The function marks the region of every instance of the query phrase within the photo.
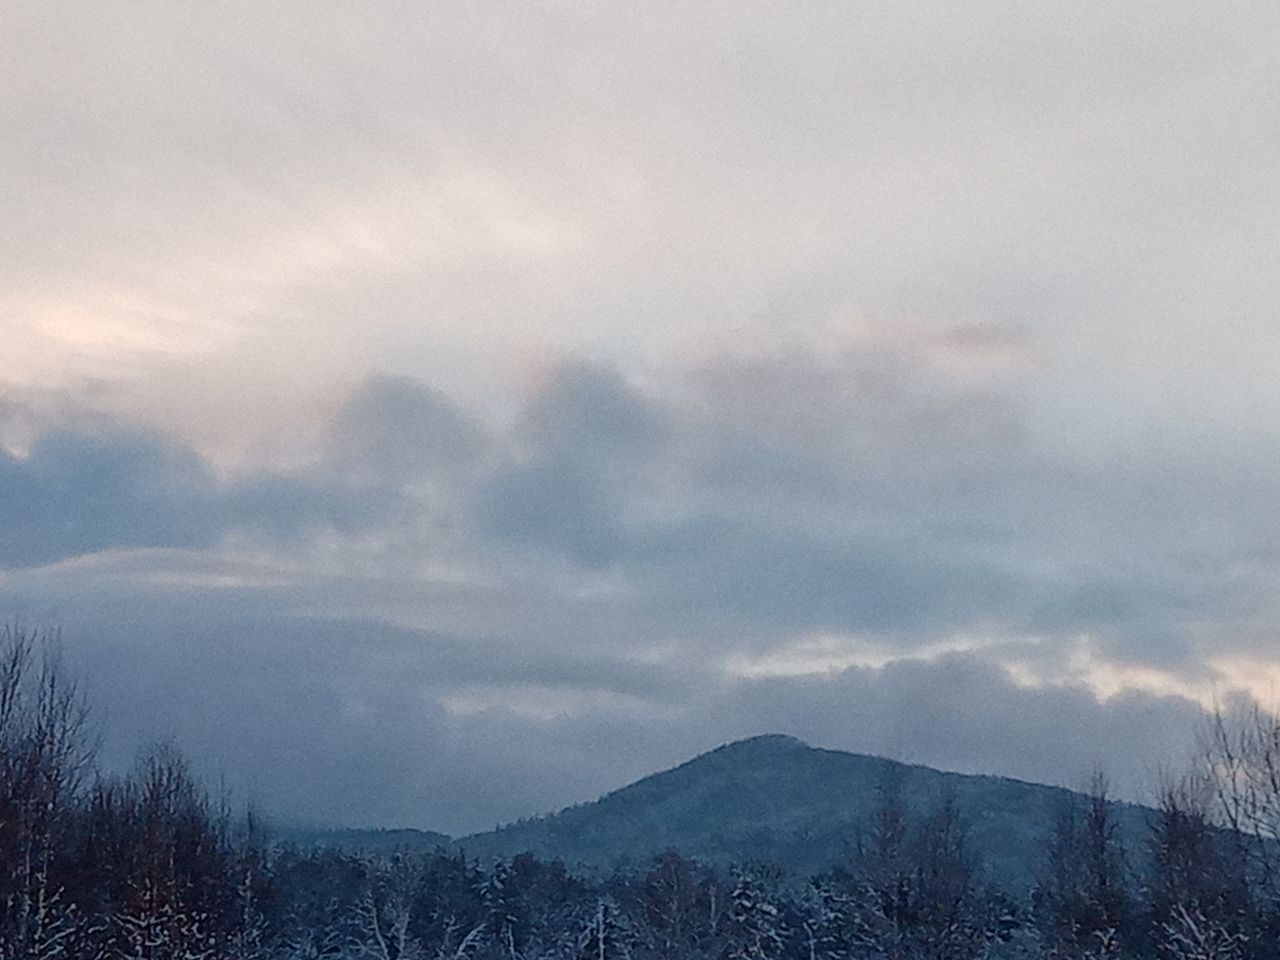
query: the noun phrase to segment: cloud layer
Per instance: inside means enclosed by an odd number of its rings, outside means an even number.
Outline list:
[[[1199,706],[1236,689],[1274,697],[1277,552],[1276,270],[1280,16],[1274,3],[1184,3],[1175,13],[1130,3],[811,4],[801,16],[768,3],[452,6],[388,3],[375,20],[336,3],[226,3],[181,12],[151,0],[81,6],[20,0],[0,10],[0,58],[12,66],[0,104],[0,318],[0,614],[58,623],[108,715],[116,755],[169,728],[291,818],[468,829],[582,798],[733,736],[780,729],[825,744],[1074,784],[1095,760],[1144,774],[1183,750]]]
[[[191,448],[117,424],[49,428],[5,462],[6,543],[0,601],[24,617],[62,622],[75,659],[103,694],[119,763],[138,739],[170,730],[289,818],[471,829],[585,797],[724,739],[777,728],[822,743],[955,767],[1075,784],[1098,762],[1136,795],[1189,750],[1201,705],[1241,687],[1263,697],[1276,568],[1258,501],[1276,482],[1238,449],[1231,479],[1186,449],[1168,473],[1159,444],[1115,458],[1066,458],[1031,429],[1024,400],[1030,348],[1019,335],[990,328],[917,329],[907,338],[860,323],[822,350],[796,343],[733,349],[639,381],[615,367],[573,358],[548,367],[509,426],[493,429],[424,383],[379,374],[355,390],[316,433],[315,457],[285,474],[253,469],[222,477]]]

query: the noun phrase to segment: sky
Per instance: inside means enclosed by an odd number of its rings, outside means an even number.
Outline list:
[[[1141,796],[1187,757],[1202,710],[1245,697],[1274,704],[1280,679],[1280,317],[1280,7],[1269,0],[1017,2],[408,3],[9,0],[0,14],[0,619],[61,629],[64,657],[90,690],[109,766],[167,735],[282,821],[471,831],[590,798],[736,737],[781,731],[819,745],[1079,787],[1100,764],[1127,795]]]

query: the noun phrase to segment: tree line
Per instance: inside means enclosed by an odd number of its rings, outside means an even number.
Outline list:
[[[12,626],[0,632],[0,960],[699,960],[990,960],[1118,958],[1184,960],[1269,960],[1280,955],[1280,721],[1261,710],[1215,714],[1205,726],[1201,755],[1185,774],[1162,785],[1143,838],[1122,836],[1104,777],[1065,802],[1038,852],[1038,879],[1028,892],[990,886],[969,844],[967,822],[951,796],[943,795],[931,811],[913,812],[895,783],[886,782],[844,865],[820,876],[798,877],[762,863],[717,868],[669,851],[642,865],[589,874],[527,854],[484,864],[451,850],[370,855],[273,843],[251,809],[236,809],[204,788],[174,745],[147,748],[127,776],[96,771],[93,733],[83,695],[65,674],[45,637]]]

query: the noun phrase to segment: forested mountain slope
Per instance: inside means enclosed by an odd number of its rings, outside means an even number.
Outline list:
[[[562,858],[569,866],[610,867],[626,861],[642,864],[659,851],[674,849],[687,856],[718,863],[764,860],[800,873],[822,872],[847,861],[859,836],[866,831],[885,792],[898,795],[912,821],[929,814],[949,793],[969,831],[970,851],[989,879],[1001,884],[1023,886],[1034,878],[1055,823],[1072,801],[1085,799],[1064,789],[997,777],[949,773],[881,758],[811,747],[792,737],[769,735],[731,743],[587,803],[455,841],[469,855],[482,858],[507,857],[527,850],[543,858]],[[1114,809],[1120,839],[1140,853],[1145,844],[1151,810],[1119,803]]]

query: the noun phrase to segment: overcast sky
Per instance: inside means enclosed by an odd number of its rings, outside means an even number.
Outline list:
[[[470,830],[582,800],[735,737],[765,732],[942,766],[1079,785],[1096,762],[1137,793],[1185,751],[1200,707],[1242,691],[1272,703],[1280,683],[1280,190],[1280,7],[1273,1],[509,3],[8,0],[0,15],[0,618],[62,627],[67,657],[87,681],[115,763],[145,738],[170,734],[285,820]]]

